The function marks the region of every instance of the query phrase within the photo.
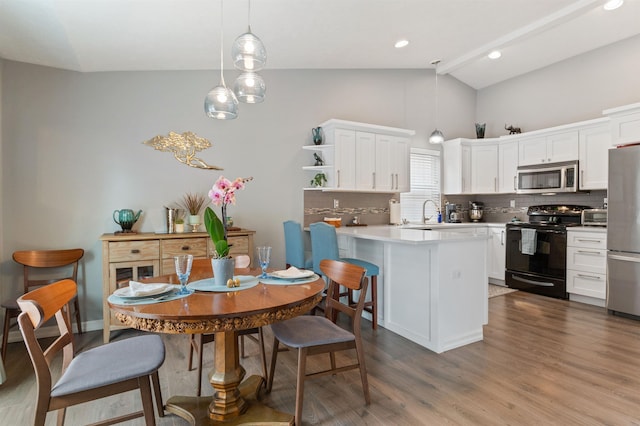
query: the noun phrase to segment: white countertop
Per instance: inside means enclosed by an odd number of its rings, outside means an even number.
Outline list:
[[[606,227],[596,226],[576,226],[574,227],[568,227],[567,230],[570,231],[593,232],[594,233],[606,234],[607,230],[607,228]]]
[[[487,227],[486,224],[467,223],[453,224],[439,224],[435,223],[431,224],[428,223],[424,225],[416,224],[397,226],[390,225],[368,226],[342,227],[336,229],[337,234],[350,237],[389,242],[416,244],[435,244],[435,243],[459,241],[473,239],[489,239],[486,232],[478,231]],[[430,228],[430,230],[421,230],[416,228]]]

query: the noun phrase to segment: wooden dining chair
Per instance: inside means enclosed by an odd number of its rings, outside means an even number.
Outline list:
[[[13,253],[13,260],[23,266],[23,295],[35,288],[64,279],[70,279],[77,283],[78,264],[85,251],[79,247],[74,249],[52,250],[37,250],[17,251]],[[18,323],[11,324],[11,320],[18,317],[20,311],[16,299],[5,300],[1,305],[5,311],[2,344],[1,352],[2,358],[6,360],[6,351],[8,340],[8,335],[11,327]],[[78,333],[82,333],[79,303],[77,296],[73,299],[74,311]],[[43,270],[50,274],[48,279],[43,279]]]
[[[197,356],[197,396],[201,396],[202,384],[203,345],[214,341],[214,334],[206,333],[200,334],[189,334],[189,340],[188,371],[193,370],[193,358],[194,352]],[[240,346],[241,357],[245,358],[245,336],[250,338],[259,344],[264,379],[267,380],[267,369],[266,354],[262,329],[261,327],[238,331]],[[235,269],[239,270],[250,268],[251,259],[248,255],[238,255],[234,257],[235,261]],[[193,259],[192,270],[203,270],[207,268],[211,269],[211,264],[210,259]]]
[[[271,392],[280,342],[289,348],[298,349],[298,361],[295,418],[295,424],[300,425],[302,421],[304,386],[306,380],[359,368],[366,405],[370,405],[370,397],[360,327],[366,292],[367,282],[364,268],[345,262],[326,259],[320,262],[320,268],[329,281],[328,293],[326,299],[325,316],[304,315],[270,325],[274,335],[270,368],[267,384],[267,392]],[[307,356],[329,353],[330,369],[310,373],[306,372]],[[341,302],[339,297],[340,285],[355,291],[361,291],[355,307]],[[335,352],[355,349],[357,362],[337,367]],[[351,329],[347,330],[337,325],[336,320],[340,312],[349,316]]]
[[[155,394],[159,417],[164,417],[158,370],[165,360],[165,348],[161,338],[157,335],[149,334],[113,342],[87,350],[74,356],[73,335],[67,313],[69,303],[76,296],[77,286],[74,281],[66,279],[33,290],[18,298],[17,302],[22,312],[18,318],[19,326],[35,371],[37,390],[33,425],[44,425],[48,411],[58,410],[57,425],[63,425],[67,407],[136,389],[140,390],[143,410],[100,421],[94,425],[107,425],[144,416],[146,425],[155,425],[155,421],[151,383]],[[52,317],[55,317],[60,334],[44,351],[36,337],[36,331]],[[62,350],[62,369],[58,380],[54,383],[50,366],[53,359]]]

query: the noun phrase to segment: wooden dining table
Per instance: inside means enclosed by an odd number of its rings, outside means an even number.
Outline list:
[[[271,285],[260,282],[253,287],[238,291],[220,292],[198,291],[184,298],[156,303],[137,305],[109,304],[117,319],[127,326],[144,331],[175,334],[215,333],[214,366],[209,382],[214,390],[214,395],[206,397],[186,396],[173,396],[168,399],[165,406],[166,411],[178,415],[194,425],[208,425],[222,423],[226,425],[255,424],[271,424],[288,425],[293,424],[293,415],[271,409],[258,401],[258,394],[264,383],[264,378],[257,375],[244,379],[246,373],[240,362],[238,335],[240,330],[263,326],[295,317],[307,313],[320,302],[325,284],[321,277],[309,283],[286,285]],[[189,282],[212,277],[210,263],[208,268],[193,269]],[[176,275],[166,275],[141,280],[148,283],[178,283]],[[261,270],[245,268],[235,271],[237,275],[259,275]]]

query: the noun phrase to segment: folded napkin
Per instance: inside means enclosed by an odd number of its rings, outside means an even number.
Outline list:
[[[307,277],[313,275],[313,271],[301,270],[294,266],[290,266],[287,270],[276,271],[272,275],[279,278],[291,279]]]
[[[174,287],[170,284],[157,283],[151,284],[145,284],[135,281],[129,281],[129,290],[128,295],[134,297],[155,295],[169,290]]]

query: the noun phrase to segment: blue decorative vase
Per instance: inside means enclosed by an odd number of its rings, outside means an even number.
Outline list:
[[[216,287],[221,286],[226,286],[228,280],[233,278],[234,274],[235,264],[235,259],[231,258],[224,258],[220,259],[216,258],[212,258],[211,261],[214,278],[214,284]]]

